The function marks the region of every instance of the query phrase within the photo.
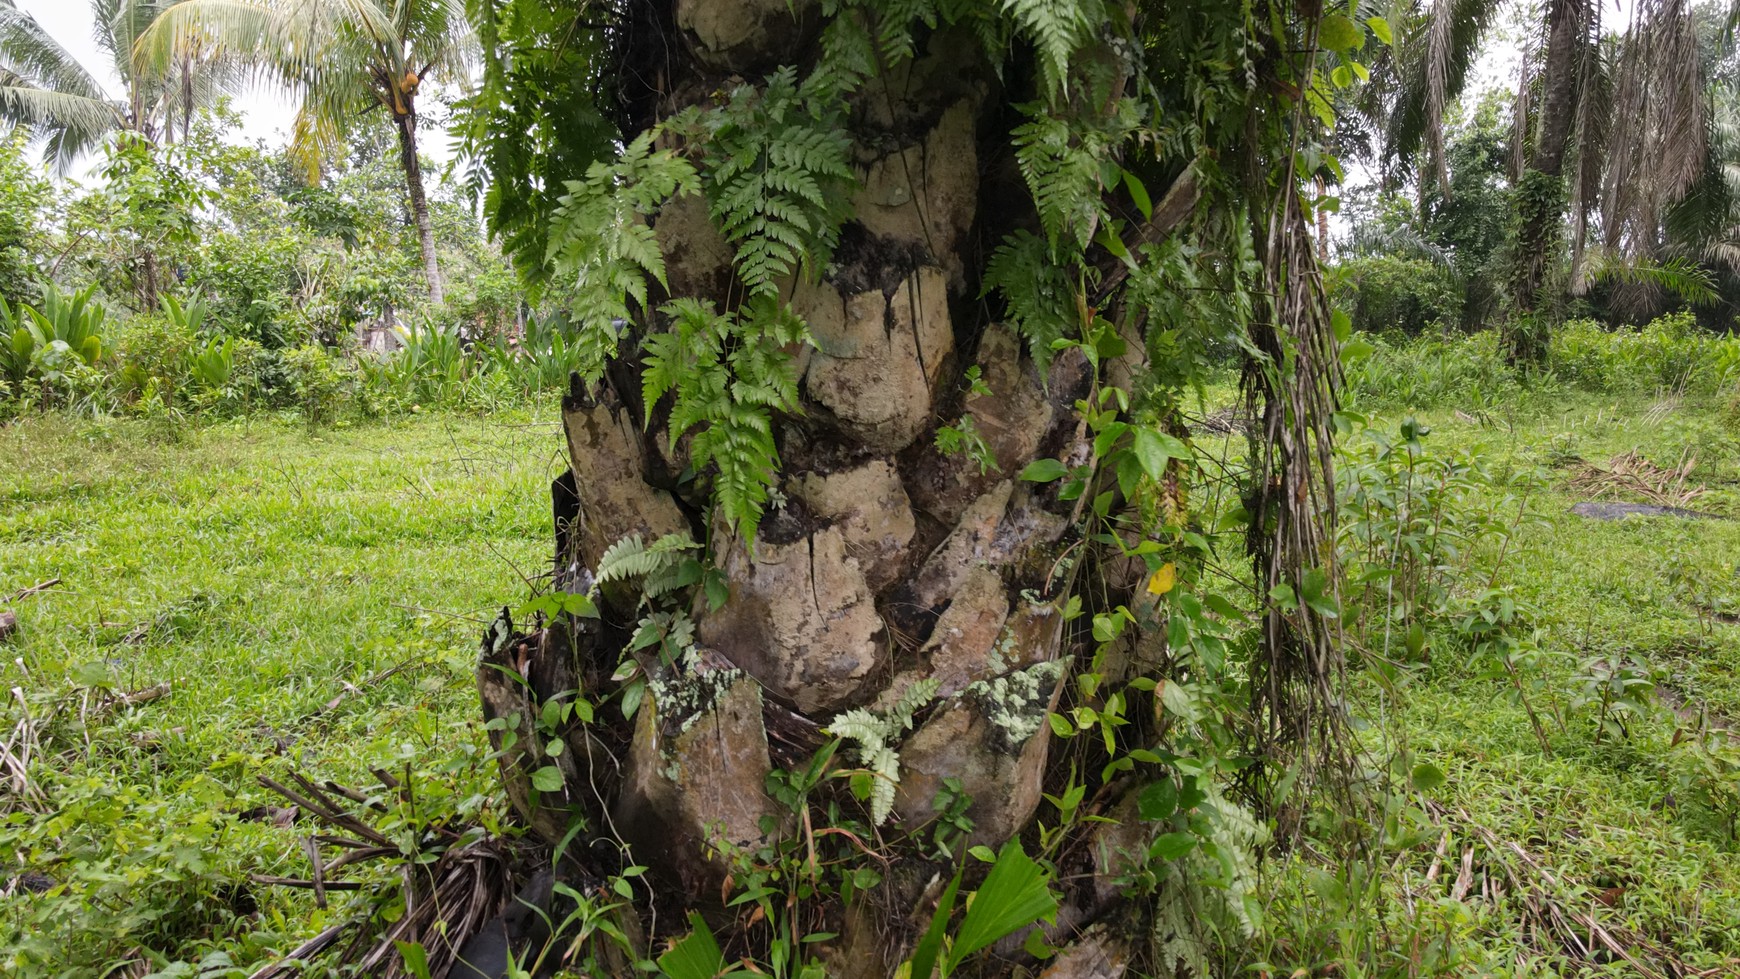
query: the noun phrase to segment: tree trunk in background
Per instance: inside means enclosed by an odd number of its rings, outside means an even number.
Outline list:
[[[401,153],[401,161],[407,183],[407,189],[416,226],[426,282],[431,302],[439,306],[444,300],[444,291],[416,141],[416,115],[408,112],[395,121]]]
[[[1536,365],[1544,359],[1551,328],[1540,298],[1552,271],[1558,266],[1563,235],[1564,185],[1562,174],[1564,158],[1575,113],[1578,52],[1588,26],[1588,0],[1550,0],[1548,50],[1541,80],[1542,90],[1537,141],[1514,190],[1516,221],[1511,292],[1513,303],[1505,333],[1507,356],[1513,364]]]

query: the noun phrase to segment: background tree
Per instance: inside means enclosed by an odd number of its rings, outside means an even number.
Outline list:
[[[91,0],[95,42],[124,89],[119,101],[107,95],[102,81],[43,30],[33,17],[16,9],[11,0],[0,0],[0,117],[25,127],[45,142],[45,157],[63,175],[80,156],[93,150],[111,130],[127,130],[153,142],[173,142],[178,123],[184,138],[198,109],[211,105],[222,87],[239,81],[234,66],[193,43],[168,62],[145,69],[135,64],[132,55],[136,41],[163,9],[155,0]]]
[[[343,149],[345,137],[363,113],[379,109],[389,113],[397,134],[399,158],[420,243],[423,270],[431,302],[442,303],[444,290],[417,143],[418,93],[430,79],[464,78],[473,40],[461,6],[449,0],[420,0],[394,4],[323,1],[289,5],[268,0],[183,0],[165,10],[141,37],[135,53],[138,62],[157,71],[205,52],[236,59],[299,94],[302,102],[295,124],[291,151],[311,176]]]

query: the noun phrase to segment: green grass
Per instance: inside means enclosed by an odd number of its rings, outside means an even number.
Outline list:
[[[62,584],[17,603],[21,634],[5,651],[6,737],[27,707],[49,742],[31,776],[50,801],[8,797],[10,824],[0,828],[0,881],[29,870],[56,882],[49,894],[0,897],[0,974],[85,976],[126,960],[208,962],[212,976],[241,975],[338,919],[346,896],[321,912],[306,892],[248,884],[249,874],[305,876],[304,824],[276,827],[257,811],[281,802],[255,780],[294,768],[354,786],[371,783],[370,767],[411,772],[424,807],[488,826],[500,815],[472,682],[478,631],[497,607],[522,599],[550,550],[547,484],[563,464],[553,404],[510,417],[423,416],[317,434],[263,419],[193,429],[184,442],[155,443],[146,424],[34,417],[0,429],[0,599],[53,576]],[[1494,579],[1537,608],[1547,659],[1538,693],[1553,753],[1544,754],[1506,682],[1475,675],[1448,624],[1433,630],[1430,659],[1384,700],[1358,675],[1374,745],[1438,767],[1448,778],[1399,810],[1381,852],[1380,902],[1349,896],[1348,869],[1307,848],[1275,862],[1267,881],[1269,935],[1249,953],[1290,969],[1360,958],[1382,975],[1598,973],[1532,932],[1515,894],[1491,899],[1480,887],[1499,867],[1480,855],[1471,892],[1450,901],[1456,866],[1425,879],[1446,830],[1449,859],[1487,838],[1518,844],[1551,870],[1560,898],[1703,969],[1726,969],[1740,953],[1740,849],[1663,709],[1632,725],[1629,738],[1601,737],[1564,694],[1578,658],[1601,653],[1645,658],[1681,696],[1722,716],[1740,718],[1740,628],[1710,612],[1740,605],[1740,522],[1650,518],[1603,524],[1572,515],[1563,462],[1571,453],[1595,463],[1636,447],[1663,464],[1699,452],[1700,509],[1740,516],[1740,441],[1718,402],[1693,400],[1654,414],[1649,399],[1543,393],[1474,415],[1424,411],[1432,449],[1476,448],[1497,472],[1539,466],[1546,476],[1513,543],[1470,556],[1463,597]],[[91,712],[107,695],[169,682],[169,697],[114,712]],[[1402,414],[1388,411],[1373,426],[1393,432]]]
[[[478,638],[492,611],[527,595],[522,577],[544,572],[550,549],[548,481],[558,470],[561,445],[551,405],[532,415],[478,419],[441,415],[317,434],[271,420],[194,429],[183,443],[152,444],[138,423],[31,418],[0,429],[0,603],[36,582],[59,577],[60,585],[19,601],[20,635],[5,651],[4,688],[20,687],[54,754],[31,774],[55,805],[12,802],[14,825],[0,859],[0,882],[25,869],[48,875],[66,892],[0,899],[1,973],[86,975],[140,947],[156,961],[222,949],[242,964],[308,936],[320,918],[305,893],[243,885],[248,873],[306,875],[295,834],[246,815],[258,806],[282,804],[254,780],[293,766],[351,785],[371,784],[370,766],[427,771],[430,790],[452,795],[441,803],[477,815],[493,785],[472,679]],[[167,698],[89,718],[104,688],[132,692],[163,682],[174,685]],[[20,717],[15,697],[5,708],[8,732]]]
[[[1534,608],[1545,655],[1531,692],[1546,724],[1551,754],[1544,752],[1508,682],[1472,671],[1453,623],[1440,623],[1431,633],[1430,661],[1406,672],[1397,696],[1360,682],[1368,713],[1384,720],[1367,740],[1380,756],[1403,749],[1447,775],[1443,785],[1410,795],[1379,854],[1381,885],[1355,900],[1332,862],[1295,856],[1274,877],[1270,961],[1294,966],[1357,958],[1382,975],[1634,975],[1624,961],[1596,965],[1533,930],[1521,898],[1482,896],[1486,876],[1502,873],[1487,844],[1521,846],[1552,873],[1554,899],[1716,975],[1740,970],[1740,852],[1722,799],[1697,779],[1698,763],[1674,733],[1685,724],[1663,705],[1631,724],[1629,737],[1598,736],[1591,710],[1577,710],[1571,697],[1579,661],[1596,655],[1640,658],[1689,705],[1730,720],[1740,717],[1740,627],[1708,610],[1740,606],[1740,521],[1652,517],[1600,523],[1569,512],[1584,495],[1567,486],[1572,455],[1603,466],[1613,455],[1636,449],[1660,464],[1676,464],[1690,448],[1701,458],[1692,481],[1709,489],[1693,508],[1740,517],[1740,440],[1720,401],[1689,399],[1652,413],[1652,399],[1557,393],[1514,402],[1507,412],[1468,414],[1449,409],[1420,412],[1431,451],[1471,448],[1499,475],[1537,467],[1545,479],[1527,503],[1539,520],[1523,521],[1510,545],[1471,554],[1455,591],[1464,601],[1492,581]],[[1459,855],[1475,848],[1471,892],[1451,900]],[[1385,411],[1372,426],[1393,436],[1404,412]],[[1447,831],[1449,865],[1425,880]]]

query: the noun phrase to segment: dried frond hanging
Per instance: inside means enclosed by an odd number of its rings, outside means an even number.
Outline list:
[[[1344,667],[1336,610],[1335,505],[1333,457],[1333,423],[1340,377],[1337,340],[1300,196],[1288,181],[1268,216],[1268,235],[1258,245],[1267,302],[1251,320],[1251,340],[1257,354],[1246,359],[1242,383],[1250,425],[1247,431],[1251,464],[1245,506],[1250,518],[1247,542],[1260,592],[1267,593],[1260,651],[1252,666],[1253,711],[1261,749],[1272,763],[1271,772],[1298,765],[1303,785],[1315,780],[1312,775],[1346,770],[1349,753],[1341,695]]]

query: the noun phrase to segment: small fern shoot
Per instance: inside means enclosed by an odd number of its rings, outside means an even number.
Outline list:
[[[778,473],[779,459],[773,436],[771,412],[798,409],[798,375],[788,348],[811,341],[807,326],[771,295],[762,294],[729,317],[694,299],[679,299],[660,309],[670,320],[670,329],[646,339],[642,384],[648,422],[660,398],[675,393],[668,421],[671,444],[691,430],[697,431],[691,445],[692,464],[698,470],[712,463],[717,469],[712,493],[726,520],[752,542]]]
[[[595,574],[595,583],[599,585],[635,577],[643,577],[651,580],[674,571],[685,559],[685,553],[699,546],[687,532],[680,532],[662,536],[650,544],[646,544],[640,534],[636,533],[625,536],[609,546],[601,556]]]
[[[869,799],[872,823],[881,826],[892,812],[897,787],[900,780],[899,756],[893,742],[905,731],[911,729],[914,714],[935,698],[941,683],[933,677],[914,682],[892,708],[880,713],[858,708],[841,713],[829,725],[827,733],[844,740],[853,741],[861,764],[870,772]]]
[[[804,264],[814,271],[825,265],[839,237],[839,228],[851,215],[850,196],[857,183],[849,159],[851,143],[843,128],[837,97],[827,98],[820,78],[817,92],[798,86],[794,70],[787,66],[771,75],[763,89],[740,85],[721,109],[686,114],[672,125],[705,153],[704,184],[713,217],[727,240],[735,246],[738,275],[753,295],[778,295],[780,279]]]
[[[984,278],[983,295],[997,290],[1003,295],[1008,325],[1025,340],[1042,376],[1048,370],[1056,341],[1068,337],[1074,316],[1075,298],[1065,270],[1051,260],[1044,240],[1024,230],[1010,235],[996,249],[989,260]]]

